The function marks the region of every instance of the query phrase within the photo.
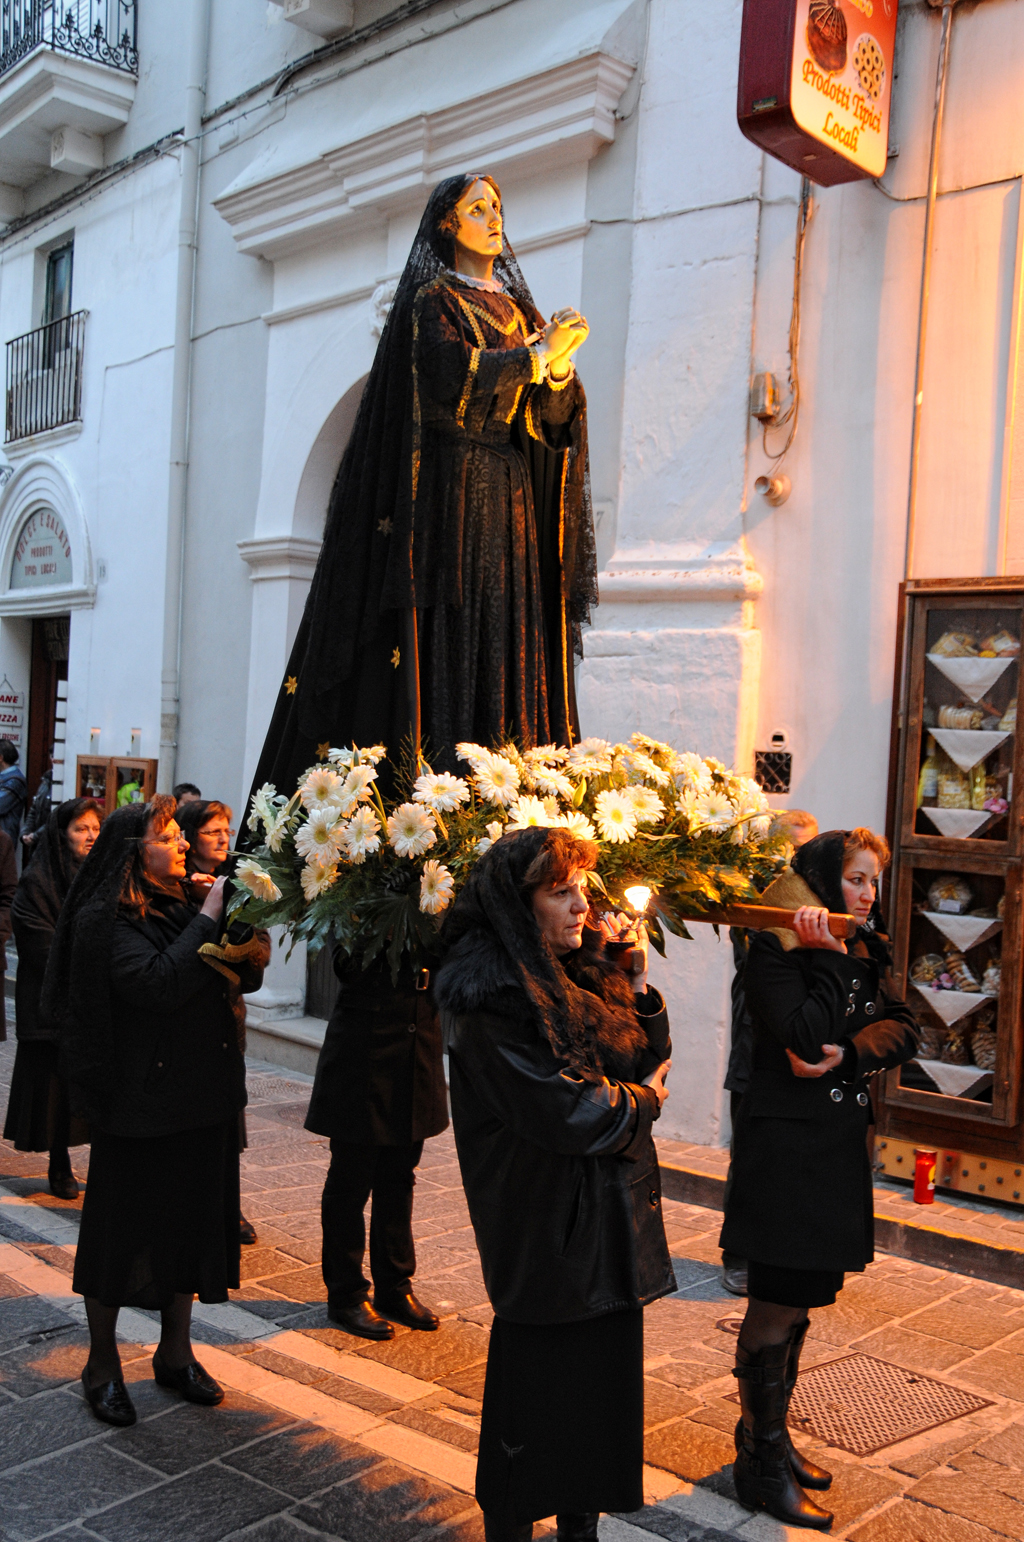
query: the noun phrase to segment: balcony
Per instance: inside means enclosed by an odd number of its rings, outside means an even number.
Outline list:
[[[6,188],[0,213],[10,219],[18,214],[18,189],[24,189],[53,169],[81,177],[104,165],[103,137],[126,123],[134,97],[138,67],[137,36],[137,0],[0,0],[0,183]]]
[[[8,342],[6,352],[6,428],[5,443],[9,444],[77,421],[81,416],[84,330],[87,311],[82,310],[49,323]]]

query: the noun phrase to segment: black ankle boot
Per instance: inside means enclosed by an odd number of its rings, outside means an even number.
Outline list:
[[[590,1514],[560,1514],[556,1516],[557,1528],[556,1542],[597,1542],[599,1513]]]
[[[485,1512],[483,1517],[485,1542],[532,1542],[533,1534],[533,1522],[521,1523],[489,1515]]]
[[[787,1427],[786,1437],[789,1447],[789,1459],[795,1478],[802,1488],[818,1491],[828,1490],[833,1479],[830,1473],[811,1462],[795,1448]],[[800,1355],[809,1327],[809,1320],[805,1320],[791,1332],[789,1354],[786,1371],[787,1417],[790,1400],[798,1378]]]
[[[791,1466],[785,1420],[788,1403],[786,1376],[792,1340],[788,1337],[782,1344],[774,1345],[749,1353],[740,1342],[737,1346],[737,1362],[734,1373],[738,1377],[742,1411],[741,1426],[742,1441],[734,1465],[734,1481],[740,1503],[752,1510],[763,1510],[788,1525],[824,1530],[832,1524],[833,1516],[809,1499],[797,1482]]]
[[[787,1427],[785,1437],[788,1447],[790,1465],[797,1483],[803,1488],[818,1491],[828,1490],[832,1481],[832,1475],[808,1460],[794,1445]],[[810,1323],[805,1319],[790,1335],[785,1380],[787,1417],[789,1404],[798,1377],[800,1354]],[[743,1421],[741,1416],[735,1428],[735,1445],[738,1453],[743,1443]]]

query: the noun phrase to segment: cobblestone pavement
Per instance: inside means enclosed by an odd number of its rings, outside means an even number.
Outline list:
[[[69,1285],[80,1205],[54,1201],[45,1187],[45,1157],[22,1157],[0,1144],[0,1542],[55,1536],[111,1542],[300,1542],[311,1537],[369,1542],[480,1542],[483,1527],[471,1495],[489,1315],[449,1134],[427,1144],[416,1195],[417,1290],[445,1319],[435,1335],[400,1331],[389,1345],[370,1345],[328,1325],[318,1265],[319,1196],[327,1158],[325,1142],[301,1130],[308,1081],[255,1066],[250,1075],[250,1145],[243,1167],[244,1206],[261,1233],[259,1246],[243,1250],[244,1285],[229,1304],[195,1309],[202,1360],[229,1390],[221,1409],[195,1409],[155,1386],[148,1365],[156,1327],[153,1314],[123,1312],[124,1360],[141,1419],[131,1431],[111,1431],[95,1422],[84,1407],[77,1379],[85,1356],[84,1312]],[[828,1505],[836,1511],[835,1535],[861,1542],[971,1542],[1024,1537],[1024,1294],[883,1256],[829,1308],[814,1312],[804,1365],[836,1358],[851,1346],[988,1398],[982,1410],[861,1460],[810,1439],[802,1444],[836,1474]],[[650,1542],[652,1535],[682,1542],[771,1542],[796,1533],[738,1506],[731,1483],[732,1355],[738,1304],[718,1284],[715,1212],[666,1201],[666,1222],[681,1289],[647,1311],[647,1504],[641,1512],[600,1522],[603,1542]],[[0,1107],[14,1054],[10,1044],[0,1049]],[[78,1176],[85,1177],[87,1150],[75,1152]]]

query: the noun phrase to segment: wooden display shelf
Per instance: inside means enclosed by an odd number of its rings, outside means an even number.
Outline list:
[[[156,791],[158,761],[154,759],[119,756],[110,757],[78,756],[76,766],[75,796],[91,796],[103,805],[105,817],[126,802],[149,802]]]
[[[894,857],[886,894],[896,985],[940,1049],[886,1076],[879,1100],[879,1135],[901,1154],[918,1144],[955,1154],[972,1175],[982,1160],[1019,1166],[1024,1159],[1024,1125],[1021,1118],[1022,1038],[1021,1004],[1024,909],[1021,880],[1024,810],[1024,746],[1009,711],[1017,697],[1022,660],[1016,652],[989,687],[978,689],[983,666],[945,667],[940,661],[981,656],[990,637],[1003,631],[1019,641],[1024,635],[1024,580],[1017,578],[913,580],[901,585],[890,754],[887,830]],[[961,912],[998,912],[1001,929],[974,942],[962,936],[959,950],[976,982],[999,956],[998,996],[969,990],[959,996],[924,996],[913,984],[914,963],[928,952],[959,968],[941,918]],[[964,809],[954,817],[969,825],[971,812],[989,817],[962,837],[942,833],[924,811],[927,807]],[[942,1048],[978,1069],[978,1080],[958,1095],[954,1077],[942,1076]],[[971,895],[942,898],[943,911],[928,894],[942,874],[960,879]],[[974,1058],[974,1029],[987,1034],[989,1009],[994,1013],[995,1065],[991,1067],[991,1038],[986,1039],[980,1066]],[[948,720],[959,707],[982,714],[966,728]],[[945,653],[950,632],[968,638],[963,655]],[[951,728],[945,739],[959,759],[930,733]],[[992,1071],[991,1086],[984,1087],[984,1071]]]

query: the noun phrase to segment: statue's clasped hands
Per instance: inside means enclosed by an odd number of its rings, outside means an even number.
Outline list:
[[[549,366],[557,376],[564,372],[569,358],[582,344],[589,334],[589,328],[585,318],[574,307],[565,307],[555,312],[543,332],[543,344]]]

